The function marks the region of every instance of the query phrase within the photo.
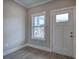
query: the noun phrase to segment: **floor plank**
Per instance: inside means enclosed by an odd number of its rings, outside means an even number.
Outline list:
[[[59,54],[53,53],[51,53],[37,49],[31,47],[28,47],[21,49],[15,52],[10,54],[3,57],[3,59],[75,59],[67,56],[64,56]]]

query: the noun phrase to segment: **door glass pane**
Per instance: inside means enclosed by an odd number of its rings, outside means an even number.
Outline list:
[[[60,14],[56,15],[56,22],[67,22],[68,20],[68,13],[64,13],[66,14]]]

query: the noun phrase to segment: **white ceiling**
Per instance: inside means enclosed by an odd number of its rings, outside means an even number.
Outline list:
[[[16,2],[22,5],[27,8],[33,7],[38,5],[46,3],[50,1],[53,1],[51,0],[13,0]]]

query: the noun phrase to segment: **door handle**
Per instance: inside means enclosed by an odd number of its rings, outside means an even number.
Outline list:
[[[70,37],[73,38],[74,37],[71,33]]]
[[[70,36],[72,39],[73,35],[73,32],[70,32]]]
[[[70,37],[73,37],[71,34]]]
[[[70,34],[73,34],[73,32],[70,32]]]

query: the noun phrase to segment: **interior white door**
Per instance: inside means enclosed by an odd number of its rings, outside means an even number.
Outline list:
[[[74,37],[73,39],[74,35],[74,17],[73,8],[66,8],[68,9],[64,9],[55,11],[52,12],[52,33],[53,37],[52,35],[53,41],[52,45],[53,47],[52,46],[53,50],[52,48],[53,51],[54,52],[65,55],[73,57],[73,43]]]

